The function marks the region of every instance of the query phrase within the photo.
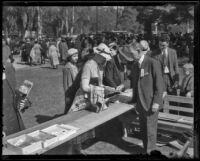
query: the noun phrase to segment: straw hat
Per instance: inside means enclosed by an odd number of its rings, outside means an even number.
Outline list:
[[[102,43],[100,44],[99,45],[99,46],[93,48],[94,52],[94,53],[99,54],[106,58],[107,61],[112,59],[110,53],[111,55],[111,52],[108,46],[103,43]]]
[[[145,40],[141,40],[140,43],[143,49],[143,51],[147,51],[150,50],[149,47],[149,45],[147,41]]]

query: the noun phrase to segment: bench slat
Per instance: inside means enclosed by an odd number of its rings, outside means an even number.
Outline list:
[[[167,105],[165,105],[164,108],[165,109],[173,110],[178,111],[186,112],[190,113],[194,113],[194,109],[190,108],[183,107],[179,106]]]
[[[184,103],[193,104],[194,102],[193,98],[184,97],[171,95],[167,95],[166,97],[165,95],[164,101],[170,102],[168,101],[173,102]]]
[[[161,112],[159,112],[159,117],[173,118],[171,119],[176,120],[178,120],[182,118],[186,120],[193,121],[193,117],[185,116],[177,115],[173,114],[169,114]]]

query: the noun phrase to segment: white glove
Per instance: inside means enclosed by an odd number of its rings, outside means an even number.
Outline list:
[[[155,103],[154,103],[152,107],[152,111],[155,112],[157,112],[159,109],[159,104]]]

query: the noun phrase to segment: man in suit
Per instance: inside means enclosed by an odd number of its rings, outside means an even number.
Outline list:
[[[131,86],[133,89],[133,97],[132,102],[137,104],[136,105],[136,110],[139,114],[139,120],[144,149],[145,153],[151,154],[150,153],[150,152],[156,149],[157,133],[157,132],[158,111],[162,106],[163,84],[162,76],[161,75],[161,71],[158,65],[158,62],[150,57],[145,55],[143,49],[143,47],[138,43],[133,44],[135,45],[130,46],[129,50],[132,54],[135,61],[132,68],[131,79]]]
[[[162,70],[162,74],[164,82],[165,85],[164,90],[165,91],[163,96],[166,94],[176,95],[176,90],[178,86],[179,82],[178,62],[177,57],[176,50],[169,48],[169,42],[170,40],[168,35],[162,35],[159,39],[159,49],[156,50],[152,52],[151,56],[159,61],[160,65],[160,67]]]

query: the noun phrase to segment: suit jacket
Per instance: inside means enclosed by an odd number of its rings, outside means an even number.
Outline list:
[[[179,75],[178,66],[178,62],[177,57],[176,50],[169,48],[167,48],[168,54],[168,64],[170,76],[172,80],[172,81],[176,82],[174,81],[179,81]],[[156,49],[158,50],[153,51],[151,54],[152,57],[156,59],[160,62],[160,68],[162,69],[162,73],[164,72],[163,70],[163,66],[162,53],[160,49]]]
[[[118,60],[117,56],[114,56],[111,60],[106,63],[106,68],[105,66],[104,73],[105,73],[104,76],[103,80],[105,85],[116,88],[118,86],[122,84],[125,86],[125,89],[130,88],[130,81],[128,77],[124,71],[124,66],[121,65]]]
[[[118,86],[122,83],[122,79],[120,73],[120,72],[117,67],[114,57],[111,60],[106,63],[105,72],[104,70],[105,74],[104,79],[104,84],[108,86],[116,88]]]
[[[11,63],[7,63],[5,66],[5,71],[6,79],[3,80],[3,131],[8,135],[18,132],[25,129],[25,127],[23,123],[23,121],[19,112],[17,108],[17,104],[16,93],[15,89],[16,85],[15,70],[12,64]]]
[[[136,63],[133,64],[132,72],[131,77],[132,75],[131,81],[131,85],[133,89],[133,102],[140,102],[142,106],[143,110],[148,111],[150,110],[153,104],[154,103],[158,103],[160,108],[162,107],[162,102],[163,86],[163,82],[160,69],[158,66],[158,62],[150,57],[149,56],[145,56],[140,69],[138,68]],[[141,70],[144,70],[144,74],[142,77],[141,74]]]

